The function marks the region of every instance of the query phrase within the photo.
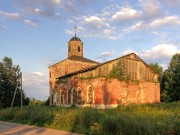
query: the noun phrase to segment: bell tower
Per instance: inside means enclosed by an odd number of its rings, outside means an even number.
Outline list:
[[[74,37],[71,38],[68,43],[68,57],[74,56],[78,56],[83,57],[83,44],[79,37],[76,36],[76,31],[77,27],[75,25],[74,27],[75,33]]]

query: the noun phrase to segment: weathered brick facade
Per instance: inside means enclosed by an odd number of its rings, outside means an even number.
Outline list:
[[[68,54],[68,58],[64,60],[49,67],[50,75],[50,96],[51,104],[66,106],[70,106],[73,104],[79,106],[90,106],[96,108],[110,108],[115,107],[119,104],[126,104],[135,103],[139,104],[144,103],[153,103],[160,102],[160,86],[158,82],[158,75],[153,72],[145,62],[134,53],[100,64],[91,60],[87,59],[83,57],[83,45],[80,39],[75,36],[69,41],[68,45],[69,49]],[[119,78],[111,76],[113,70],[115,70],[115,66],[119,74]]]

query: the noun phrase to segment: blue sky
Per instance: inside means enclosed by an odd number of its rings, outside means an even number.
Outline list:
[[[0,60],[7,56],[12,58],[15,65],[20,65],[23,75],[23,89],[28,97],[44,100],[47,99],[49,93],[48,78],[48,66],[63,59],[67,58],[67,44],[69,40],[74,34],[74,26],[77,26],[77,36],[80,37],[84,44],[84,57],[100,62],[116,58],[129,53],[134,52],[148,63],[157,63],[166,69],[171,57],[176,53],[180,53],[180,0],[0,0]]]

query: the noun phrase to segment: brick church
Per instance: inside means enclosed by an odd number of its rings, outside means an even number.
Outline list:
[[[70,106],[74,105],[82,107],[88,106],[99,109],[113,108],[119,105],[124,105],[134,103],[140,104],[145,103],[155,103],[160,102],[160,85],[158,81],[158,75],[138,56],[134,53],[129,54],[109,61],[103,63],[99,63],[92,60],[88,59],[83,56],[83,43],[79,37],[75,36],[70,39],[68,43],[68,58],[61,61],[50,66],[49,68],[50,104],[60,106]]]

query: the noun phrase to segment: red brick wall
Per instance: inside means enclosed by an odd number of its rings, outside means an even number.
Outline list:
[[[91,85],[94,89],[94,103],[95,105],[99,105],[103,104],[106,105],[110,105],[125,104],[135,103],[139,104],[144,103],[155,103],[160,102],[160,87],[159,83],[149,82],[130,82],[132,81],[127,82],[123,81],[119,81],[115,79],[109,79],[107,80],[103,78],[97,78],[91,79],[81,80],[75,77],[71,77],[66,84],[60,84],[59,87],[61,89],[75,88],[77,89],[80,87],[82,90],[83,95],[83,99],[86,104],[87,98],[87,87]]]

